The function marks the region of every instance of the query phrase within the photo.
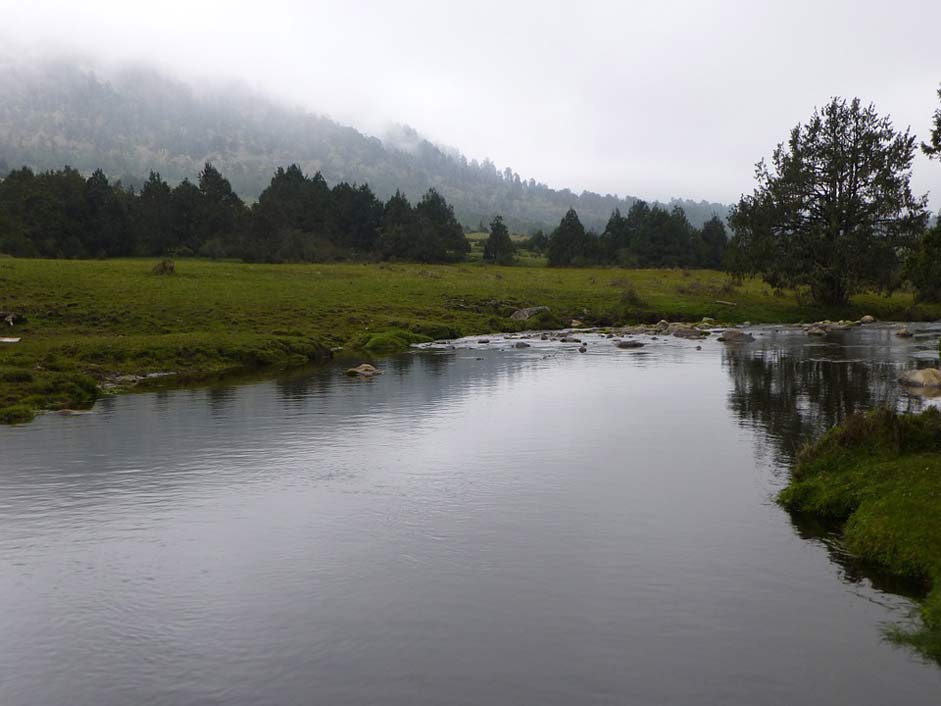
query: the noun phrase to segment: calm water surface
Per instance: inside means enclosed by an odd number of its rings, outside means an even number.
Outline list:
[[[0,704],[7,706],[162,704],[937,704],[941,699],[941,669],[883,641],[882,630],[910,616],[909,590],[858,568],[820,529],[798,525],[770,499],[785,482],[787,463],[803,440],[852,411],[883,403],[914,410],[927,402],[906,394],[893,381],[900,368],[929,364],[937,331],[902,342],[888,329],[875,327],[813,339],[792,330],[758,329],[758,342],[733,350],[715,341],[650,340],[641,351],[623,351],[597,336],[582,355],[573,346],[539,342],[519,351],[500,341],[467,349],[415,353],[380,362],[385,374],[369,382],[346,379],[333,367],[256,384],[105,399],[87,416],[48,415],[27,426],[0,429]]]

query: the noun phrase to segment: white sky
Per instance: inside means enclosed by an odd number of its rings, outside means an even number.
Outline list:
[[[0,42],[40,53],[77,52],[105,61],[145,61],[184,79],[237,78],[273,96],[376,133],[388,122],[408,123],[432,139],[554,186],[662,198],[676,196],[730,202],[752,188],[753,165],[831,95],[858,96],[926,138],[941,76],[941,0],[880,2],[819,0],[694,2],[661,0],[654,2],[525,1],[423,2],[310,1],[170,0],[143,4],[124,0],[0,0]],[[932,191],[932,207],[941,209],[941,164],[919,157],[913,174],[916,192]]]

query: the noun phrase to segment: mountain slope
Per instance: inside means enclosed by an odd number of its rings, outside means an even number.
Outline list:
[[[322,116],[283,107],[241,87],[199,94],[190,87],[147,70],[124,70],[106,80],[80,64],[48,63],[25,66],[10,60],[0,61],[0,170],[26,165],[39,170],[58,168],[67,164],[87,173],[98,168],[130,185],[140,183],[153,169],[172,182],[194,178],[207,160],[220,169],[240,195],[252,200],[264,189],[276,167],[296,163],[307,173],[321,172],[328,182],[367,182],[382,199],[400,189],[414,202],[431,186],[439,190],[454,206],[459,220],[470,227],[500,212],[515,231],[554,227],[568,208],[575,207],[586,226],[600,230],[614,208],[627,209],[634,200],[589,192],[577,194],[521,178],[508,168],[501,172],[489,161],[468,160],[455,150],[434,145],[408,127],[398,127],[380,140]],[[726,205],[675,199],[671,204],[682,206],[693,224],[700,225],[714,214],[726,216]]]

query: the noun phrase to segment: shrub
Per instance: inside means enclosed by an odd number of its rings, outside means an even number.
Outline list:
[[[25,423],[31,421],[34,416],[34,411],[29,406],[22,404],[9,406],[4,408],[0,408],[0,423],[5,424],[12,424]]]
[[[0,382],[13,383],[28,383],[33,381],[33,375],[29,371],[23,370],[14,370],[4,370],[0,371]]]
[[[171,275],[175,274],[175,264],[173,260],[165,259],[155,265],[152,270],[152,274],[159,275]]]
[[[905,273],[915,290],[915,296],[918,301],[929,302],[941,302],[941,222],[924,235],[915,251],[907,262]]]
[[[400,329],[391,329],[391,330],[364,335],[352,344],[352,348],[365,350],[374,353],[389,353],[407,350],[411,344],[433,341],[432,337]]]
[[[644,306],[645,302],[632,282],[625,280],[622,285],[622,289],[620,297],[622,304],[635,307],[639,307]]]

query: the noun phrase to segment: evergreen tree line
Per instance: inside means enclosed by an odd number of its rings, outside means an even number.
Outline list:
[[[233,190],[229,181],[208,162],[194,184],[186,179],[173,188],[154,171],[139,190],[110,182],[100,169],[87,178],[71,167],[37,174],[27,168],[12,171],[0,183],[0,252],[16,256],[60,258],[200,255],[212,257],[236,257],[255,262],[318,261],[349,258],[396,259],[424,262],[450,262],[462,259],[470,249],[450,204],[433,188],[414,206],[399,192],[383,204],[366,185],[357,186],[342,182],[330,188],[319,173],[309,178],[296,166],[279,168],[255,204],[247,206]]]
[[[691,225],[680,206],[668,210],[639,200],[632,205],[625,216],[616,208],[600,236],[585,230],[574,209],[570,209],[562,219],[558,227],[548,236],[539,231],[528,240],[527,247],[535,252],[546,252],[550,266],[611,265],[650,268],[693,267],[717,269],[722,266],[728,241],[725,225],[719,217],[714,215],[701,229]]]
[[[414,206],[398,191],[383,204],[367,186],[341,182],[331,188],[319,173],[309,178],[297,165],[278,169],[256,203],[246,206],[217,168],[207,163],[195,183],[185,179],[173,188],[154,171],[139,189],[110,182],[100,169],[87,178],[71,167],[36,174],[27,167],[11,171],[0,183],[0,252],[16,256],[62,258],[201,255],[214,258],[233,257],[252,262],[306,262],[348,259],[392,259],[422,262],[452,262],[464,259],[470,248],[451,205],[433,188]],[[701,229],[693,227],[678,206],[669,211],[638,200],[624,217],[615,209],[600,236],[585,230],[572,208],[549,237],[537,232],[526,245],[536,252],[547,254],[550,266],[602,264],[643,267],[720,267],[726,244],[725,226],[716,216]],[[515,248],[503,219],[497,215],[490,224],[491,235],[484,250],[484,260],[511,265]]]

